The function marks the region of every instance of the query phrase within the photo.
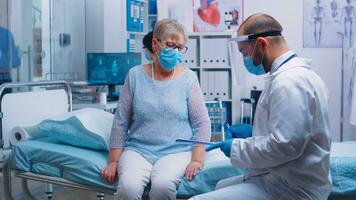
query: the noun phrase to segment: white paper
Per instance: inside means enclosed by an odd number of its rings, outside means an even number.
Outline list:
[[[44,137],[47,135],[45,133],[38,130],[37,128],[33,127],[14,127],[10,132],[10,141],[11,145],[16,145],[17,143],[25,141],[30,139],[34,139]]]

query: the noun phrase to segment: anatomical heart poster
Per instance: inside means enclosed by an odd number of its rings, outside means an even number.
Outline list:
[[[194,11],[193,9],[194,24],[193,29],[194,27],[194,32],[217,32],[230,30],[234,31],[238,29],[243,20],[243,0],[193,0],[193,5]]]

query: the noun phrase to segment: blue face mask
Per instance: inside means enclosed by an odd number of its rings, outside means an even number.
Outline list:
[[[243,58],[243,61],[246,68],[249,72],[255,75],[262,75],[266,73],[264,68],[262,62],[264,58],[264,54],[262,58],[260,64],[256,66],[253,62],[252,56],[247,56]],[[255,49],[257,44],[256,42],[253,51],[251,55],[255,52]]]
[[[145,57],[147,61],[152,61],[152,59],[150,55],[149,55],[147,51],[144,51]]]
[[[244,64],[247,70],[251,73],[255,75],[262,75],[266,73],[262,64],[262,63],[257,66],[254,65],[253,60],[251,56],[248,56],[243,58]]]
[[[163,48],[161,51],[160,56],[157,57],[159,57],[159,61],[161,65],[165,70],[170,71],[174,69],[177,66],[181,59],[181,53],[178,52],[180,51],[174,50],[170,50],[166,48]]]

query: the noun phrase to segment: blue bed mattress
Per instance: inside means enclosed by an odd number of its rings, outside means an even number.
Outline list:
[[[64,178],[68,180],[90,186],[99,186],[108,189],[116,190],[118,184],[109,185],[101,178],[99,173],[102,168],[106,166],[108,152],[104,151],[97,151],[70,146],[62,144],[52,143],[51,139],[43,139],[41,140],[31,140],[17,144],[14,148],[12,158],[13,168],[21,171],[30,172]],[[217,182],[222,179],[242,174],[244,170],[231,167],[229,160],[219,150],[215,150],[208,153],[204,169],[192,181],[188,181],[183,178],[178,189],[178,196],[183,197],[187,197],[211,191],[214,189]],[[332,146],[330,164],[330,172],[333,182],[331,196],[335,196],[356,195],[356,152],[353,150],[356,149],[356,143],[334,143]]]
[[[332,189],[331,196],[356,196],[356,150],[355,152],[356,146],[356,142],[345,142],[343,143],[333,143],[331,150],[330,169],[330,173],[332,177]]]
[[[67,145],[55,143],[49,139],[41,139],[39,140],[31,140],[19,143],[13,148],[12,160],[13,168],[14,169],[26,172],[32,172],[40,174],[63,178],[74,182],[90,186],[99,186],[108,189],[116,190],[118,184],[108,185],[100,176],[100,170],[106,166],[108,152],[104,151],[96,151],[88,149],[79,148]],[[230,164],[229,159],[224,156],[222,152],[218,150],[208,152],[204,170],[197,175],[192,181],[188,181],[183,178],[178,189],[178,197],[189,197],[194,195],[212,191],[219,180],[244,173],[242,169],[232,168]]]
[[[31,140],[19,143],[13,148],[12,157],[12,167],[14,169],[26,172],[32,172],[40,174],[63,178],[74,182],[84,184],[90,186],[99,186],[108,189],[116,189],[117,183],[113,185],[108,185],[100,176],[100,170],[107,165],[108,152],[104,151],[97,151],[81,148],[79,148],[67,145],[54,143],[49,139],[40,139],[38,140]]]

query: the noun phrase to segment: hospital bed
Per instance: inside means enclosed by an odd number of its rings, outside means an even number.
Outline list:
[[[12,148],[11,157],[4,166],[4,188],[6,199],[11,199],[10,176],[11,171],[18,177],[22,179],[22,188],[26,199],[35,199],[28,188],[27,180],[33,180],[53,184],[97,192],[97,199],[104,199],[104,194],[115,195],[117,192],[117,182],[113,185],[108,185],[100,176],[100,170],[105,166],[108,152],[76,147],[64,144],[57,143],[51,138],[44,137],[40,139],[26,141],[18,144]],[[243,174],[244,170],[231,167],[229,159],[224,156],[222,152],[217,150],[208,153],[204,168],[192,181],[182,180],[178,188],[178,192],[177,197],[185,199],[195,195],[207,192],[212,191],[219,180],[233,176]],[[351,150],[356,149],[356,143],[334,143],[332,146],[330,171],[333,180],[333,184],[331,198],[341,198],[345,197],[352,198],[356,197],[356,152]],[[47,113],[43,119],[45,119],[61,112],[67,112],[71,110],[70,89],[68,86],[67,96],[61,95],[61,101],[63,101],[63,108],[55,113]],[[30,125],[26,120],[14,125]],[[50,85],[55,84],[50,82],[45,82],[37,85]],[[47,197],[51,198],[51,191],[49,188]],[[43,98],[48,98],[41,93],[38,97]],[[6,120],[6,111],[2,117]],[[56,100],[60,96],[56,93]],[[5,150],[10,147],[5,145]],[[40,112],[46,112],[43,108]],[[18,112],[24,112],[27,110],[21,110]],[[54,93],[47,92],[51,95]],[[33,119],[29,120],[33,123]]]
[[[55,142],[52,138],[46,137],[39,139],[25,141],[10,147],[9,136],[5,134],[12,128],[18,126],[29,126],[34,125],[45,119],[64,113],[71,111],[72,106],[70,86],[65,82],[57,81],[55,82],[46,82],[15,84],[8,84],[0,86],[0,95],[5,88],[23,88],[37,86],[48,87],[52,90],[46,91],[31,91],[18,93],[8,94],[1,99],[0,105],[0,109],[3,114],[0,123],[3,125],[1,130],[5,144],[2,152],[6,151],[8,158],[3,166],[5,199],[12,199],[11,194],[11,172],[17,177],[22,179],[22,187],[23,193],[26,199],[35,199],[28,188],[27,180],[32,180],[37,181],[96,192],[98,199],[103,199],[105,194],[114,195],[117,193],[117,182],[113,185],[108,185],[100,176],[100,169],[106,166],[107,155],[108,151],[100,151],[76,147]],[[230,177],[236,174],[241,174],[243,170],[229,167],[229,159],[225,157],[222,152],[216,150],[208,154],[204,172],[195,177],[192,182],[183,179],[180,185],[177,197],[182,198],[187,198],[195,194],[206,192],[213,190],[216,184],[220,179]],[[47,194],[49,199],[52,198],[52,190],[49,184]],[[64,85],[64,89],[52,88],[52,86]]]

